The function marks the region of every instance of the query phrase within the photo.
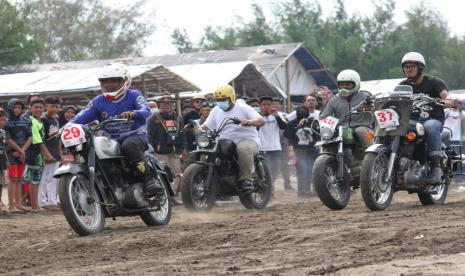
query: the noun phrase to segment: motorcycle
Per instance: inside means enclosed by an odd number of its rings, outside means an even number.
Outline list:
[[[425,130],[421,120],[412,118],[411,114],[419,115],[419,118],[425,119],[429,117],[429,111],[436,105],[443,106],[442,100],[432,98],[422,94],[413,95],[411,86],[399,85],[391,92],[378,95],[375,100],[375,116],[376,120],[375,143],[366,150],[365,157],[362,164],[361,179],[361,188],[362,196],[366,206],[373,211],[383,210],[388,207],[393,197],[394,192],[404,190],[410,193],[417,193],[419,200],[423,205],[440,204],[444,202],[447,195],[450,180],[453,176],[451,159],[453,152],[450,147],[446,147],[447,142],[442,144],[443,156],[441,163],[442,175],[440,182],[433,185],[428,185],[422,181],[422,177],[427,174],[431,166],[430,162],[427,157]]]
[[[350,198],[351,192],[359,188],[360,184],[360,170],[363,153],[361,145],[356,136],[353,129],[346,124],[350,117],[367,111],[361,111],[362,108],[366,108],[371,105],[371,98],[367,98],[340,119],[330,116],[317,121],[319,126],[319,135],[322,139],[314,145],[320,148],[320,153],[314,161],[312,176],[312,182],[318,196],[324,205],[333,210],[340,210],[346,207]],[[312,125],[313,131],[318,132]],[[375,135],[372,131],[369,135]]]
[[[54,177],[59,179],[59,195],[63,212],[67,221],[71,227],[78,235],[83,236],[99,233],[103,230],[106,217],[131,216],[140,216],[144,223],[149,226],[156,226],[168,224],[171,217],[171,206],[170,199],[174,194],[169,183],[173,180],[170,170],[156,159],[151,148],[144,153],[146,161],[154,173],[154,180],[159,182],[164,188],[164,193],[147,199],[143,194],[143,183],[137,182],[137,176],[128,168],[126,160],[121,154],[121,147],[119,143],[105,136],[98,136],[99,131],[114,123],[128,120],[117,117],[112,117],[94,126],[90,125],[68,124],[60,130],[62,143],[69,154],[65,158],[65,163],[55,172]]]
[[[236,146],[233,141],[226,139],[217,139],[224,127],[230,124],[240,124],[240,120],[236,118],[225,118],[217,129],[199,133],[196,137],[198,149],[192,152],[193,157],[193,161],[186,169],[183,174],[182,183],[182,198],[184,205],[188,210],[197,211],[210,211],[212,208],[217,197],[222,197],[239,196],[240,201],[245,208],[250,209],[264,209],[272,196],[272,189],[271,176],[262,156],[259,153],[254,159],[255,168],[253,185],[254,189],[249,193],[245,193],[241,192],[239,184],[239,167],[237,157],[235,152]]]

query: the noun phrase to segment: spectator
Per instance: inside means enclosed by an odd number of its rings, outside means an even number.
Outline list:
[[[76,114],[80,111],[78,107],[73,105],[69,105],[62,108],[60,112],[58,114],[59,126],[60,128],[64,126],[69,121],[76,116]]]
[[[151,114],[159,112],[158,106],[156,102],[154,101],[148,101],[148,107],[150,108],[151,112]]]
[[[10,163],[10,166],[8,170],[9,180],[8,190],[9,210],[11,212],[23,212],[29,210],[23,207],[21,202],[22,194],[21,180],[22,180],[25,167],[24,160],[25,162],[25,153],[31,144],[32,142],[31,125],[31,121],[21,116],[25,107],[24,103],[18,99],[14,98],[9,100],[8,105],[7,104],[9,118],[5,127],[8,159]]]
[[[311,95],[307,95],[309,96],[305,97],[305,100],[303,104],[308,108],[311,116],[314,116],[316,111],[318,115],[320,111],[317,110],[317,98]],[[288,122],[289,122],[295,119],[296,117],[296,111],[294,111],[286,115],[286,118]]]
[[[184,125],[183,127],[187,124],[191,123],[192,121],[200,119],[200,111],[206,99],[203,95],[196,95],[191,101],[191,103],[193,107],[191,111],[183,115],[183,119]],[[191,129],[187,130],[185,134],[185,137],[187,145],[187,151],[192,151],[196,149],[196,139],[195,132],[194,134],[192,127]]]
[[[323,108],[327,103],[334,95],[332,90],[331,90],[326,86],[322,86],[321,85],[319,94],[321,94],[320,97],[322,100],[323,104]]]
[[[40,95],[37,93],[32,93],[27,96],[27,101],[28,107],[27,105],[28,110],[24,110],[22,115],[20,115],[24,118],[29,119],[31,115],[31,109],[30,111],[31,102],[37,99],[41,99]]]
[[[279,171],[282,150],[280,141],[279,132],[280,129],[286,129],[287,123],[278,115],[278,111],[272,107],[273,98],[266,96],[260,98],[260,113],[265,121],[265,125],[259,128],[258,133],[260,141],[260,150],[263,154],[266,162],[271,174],[272,186],[274,191],[274,181],[275,181]]]
[[[255,98],[250,98],[246,103],[250,106],[254,108],[257,112],[260,112],[260,101],[259,99],[254,97]]]
[[[31,113],[31,123],[32,143],[26,152],[25,162],[27,166],[23,179],[31,184],[31,202],[32,212],[37,212],[41,210],[38,203],[39,197],[38,191],[41,178],[45,163],[45,162],[50,163],[55,160],[48,150],[44,143],[44,127],[41,120],[44,110],[44,101],[41,99],[36,99],[30,103]]]
[[[309,95],[315,97],[315,98],[317,102],[316,108],[317,110],[321,110],[322,109],[324,105],[323,101],[321,97],[322,92],[321,87],[314,85],[313,84],[312,89]]]
[[[444,128],[443,135],[449,135],[451,144],[451,148],[455,151],[458,156],[464,151],[461,144],[461,135],[462,137],[461,129],[462,123],[465,118],[465,113],[462,109],[462,105],[461,101],[456,99],[452,102],[452,107],[444,110],[445,115]],[[464,178],[458,175],[457,179]],[[460,167],[456,168],[460,170]],[[457,171],[460,173],[462,171]]]
[[[3,188],[6,184],[5,170],[7,170],[9,165],[8,162],[7,154],[6,149],[6,133],[4,129],[7,121],[7,116],[6,112],[2,109],[0,109],[0,209],[3,209],[4,205],[2,201],[1,202]]]
[[[52,176],[58,168],[61,160],[61,155],[60,137],[57,135],[60,127],[58,122],[57,115],[60,109],[60,105],[61,101],[59,97],[55,96],[50,96],[45,98],[46,110],[46,114],[41,119],[45,136],[44,143],[46,148],[53,158],[53,159],[45,164],[40,182],[39,194],[39,207],[46,209],[59,209],[57,201],[57,186],[58,180]]]
[[[182,119],[173,110],[174,98],[167,94],[166,94],[156,99],[158,105],[160,109],[160,113],[155,113],[150,116],[147,122],[147,131],[149,139],[149,143],[153,146],[156,157],[167,164],[171,169],[175,177],[175,180],[173,184],[173,189],[176,193],[180,193],[180,182],[181,170],[180,155],[186,158],[186,144],[184,134],[182,130],[183,123]]]
[[[290,172],[289,159],[287,150],[288,148],[288,140],[284,137],[284,133],[285,129],[279,129],[279,137],[281,145],[280,169],[284,182],[284,187],[286,191],[294,191],[294,189],[291,185],[290,176]],[[279,117],[285,122],[287,113],[281,112],[282,108],[281,100],[278,98],[273,98],[273,109],[277,111]]]
[[[296,111],[296,118],[288,123],[288,127],[286,128],[285,137],[288,138],[289,144],[289,159],[296,157],[297,159],[296,168],[298,184],[298,188],[297,195],[300,197],[307,197],[311,196],[313,192],[312,183],[312,172],[313,164],[318,152],[314,145],[317,139],[317,137],[310,130],[310,125],[313,119],[317,119],[319,112],[314,109],[316,105],[316,99],[312,96],[307,96],[314,101],[308,107],[303,105],[299,106]],[[308,109],[311,107],[312,112]]]

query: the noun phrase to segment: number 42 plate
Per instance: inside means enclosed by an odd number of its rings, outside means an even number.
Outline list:
[[[397,112],[391,109],[381,109],[383,110],[378,110],[374,112],[378,125],[381,129],[391,130],[396,129],[399,124],[399,116]]]
[[[64,129],[61,135],[61,139],[65,147],[68,147],[77,145],[82,144],[86,142],[85,133],[81,125],[77,124],[68,124]]]

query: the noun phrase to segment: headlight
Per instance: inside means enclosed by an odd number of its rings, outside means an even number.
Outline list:
[[[416,123],[416,131],[419,136],[423,136],[425,134],[425,130],[423,125],[420,123]]]
[[[199,135],[197,138],[197,143],[199,147],[203,148],[207,147],[210,143],[210,142],[209,138],[205,135]]]
[[[331,139],[334,135],[334,131],[331,129],[327,127],[322,127],[320,130],[320,135],[323,140],[327,140]]]

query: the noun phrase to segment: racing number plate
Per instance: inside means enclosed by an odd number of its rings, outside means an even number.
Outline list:
[[[64,129],[61,135],[61,139],[65,147],[68,147],[77,145],[82,144],[86,142],[85,133],[81,125],[75,124],[68,124]]]
[[[391,130],[396,129],[399,124],[399,117],[396,111],[395,111],[391,109],[383,109],[374,112],[378,125],[381,129]]]
[[[326,117],[326,118],[319,120],[320,129],[322,127],[327,127],[333,130],[335,130],[336,126],[339,121],[337,118],[330,116]]]

